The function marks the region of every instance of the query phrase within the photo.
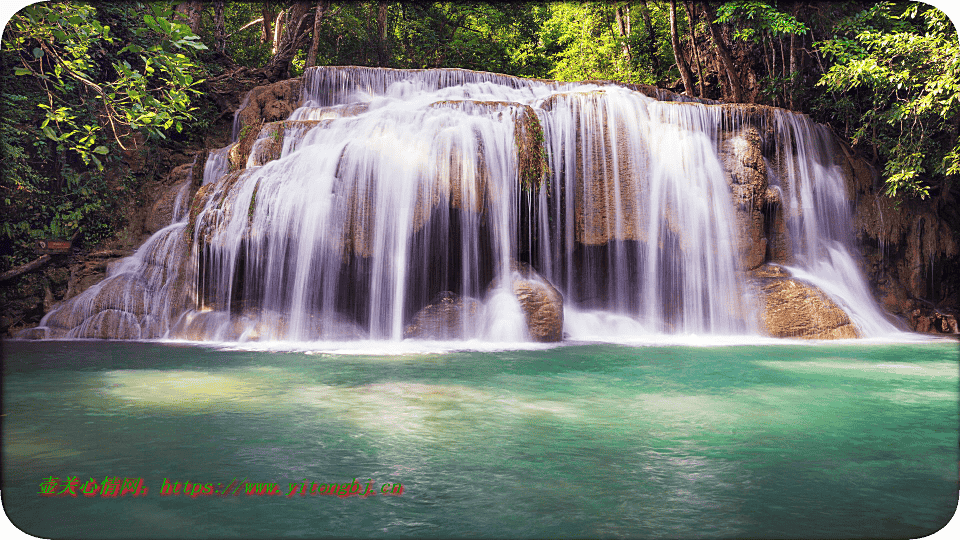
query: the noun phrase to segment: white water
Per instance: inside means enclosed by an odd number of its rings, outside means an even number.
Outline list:
[[[483,302],[477,329],[465,329],[463,338],[514,344],[529,339],[523,313],[507,279],[516,260],[526,260],[564,295],[565,331],[571,339],[637,340],[657,336],[757,336],[756,301],[746,286],[739,260],[733,205],[718,151],[725,130],[739,121],[729,108],[658,100],[624,87],[542,82],[460,70],[399,71],[368,68],[315,68],[305,76],[302,104],[285,123],[264,126],[242,171],[228,173],[227,148],[210,152],[202,181],[209,195],[192,231],[182,234],[187,216],[181,209],[163,237],[176,238],[179,255],[157,252],[153,238],[122,271],[136,282],[144,259],[168,261],[166,282],[142,289],[147,309],[121,303],[124,337],[162,337],[194,340],[286,342],[400,340],[415,313],[443,290]],[[795,275],[822,288],[847,310],[865,337],[896,332],[872,299],[851,254],[850,221],[842,177],[829,152],[828,132],[801,115],[775,110],[776,188],[783,194]],[[533,113],[543,130],[543,152],[551,170],[539,187],[521,185],[517,128]],[[96,337],[90,328],[100,284],[58,310],[70,337]]]
[[[864,337],[873,337],[901,333],[899,329],[889,321],[872,296],[855,259],[852,234],[852,214],[846,192],[846,183],[839,166],[834,162],[832,140],[827,129],[799,115],[775,110],[777,137],[777,152],[786,166],[781,167],[779,179],[785,192],[784,205],[788,210],[787,219],[792,257],[792,265],[786,267],[794,276],[820,288],[847,312]]]

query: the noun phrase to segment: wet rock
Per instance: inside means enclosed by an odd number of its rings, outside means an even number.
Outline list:
[[[257,126],[264,123],[286,120],[300,103],[302,82],[301,78],[293,78],[262,86],[254,87],[245,97],[236,114],[237,129],[241,132],[249,126]]]
[[[476,327],[478,315],[482,306],[478,300],[468,297],[464,298],[450,291],[442,291],[429,304],[417,312],[412,321],[405,329],[403,338],[431,339],[442,340],[466,338],[465,331]]]
[[[907,319],[910,325],[913,330],[920,333],[943,334],[951,334],[955,335],[960,334],[956,315],[929,308],[924,307],[913,309],[908,315]]]
[[[48,339],[49,329],[44,327],[35,327],[31,328],[28,328],[21,330],[14,335],[15,339],[30,340],[37,340]]]
[[[249,92],[235,115],[234,135],[238,142],[229,152],[230,171],[235,171],[246,167],[248,157],[255,142],[260,136],[260,132],[264,124],[286,120],[300,103],[301,78],[295,78],[268,85],[256,87]]]
[[[519,301],[525,316],[530,336],[536,341],[545,342],[555,342],[563,340],[563,298],[560,292],[543,277],[535,271],[526,263],[517,263],[513,275],[512,289]]]
[[[736,132],[729,133],[722,140],[719,154],[727,182],[730,186],[734,205],[736,225],[740,241],[739,250],[742,267],[746,269],[752,269],[762,265],[766,258],[768,241],[765,235],[765,209],[768,190],[767,173],[761,149],[761,139],[759,130],[753,126],[749,126]]]
[[[879,298],[886,309],[913,320],[912,311],[924,305],[935,305],[941,308],[957,309],[960,304],[960,296],[956,292],[959,281],[960,244],[956,217],[950,218],[951,208],[958,208],[956,190],[944,193],[936,203],[900,195],[893,197],[884,195],[876,174],[865,160],[848,152],[847,161],[842,167],[847,177],[848,189],[854,193],[854,220],[855,234],[872,266],[867,273],[868,280],[876,286]]]
[[[100,312],[88,318],[75,330],[70,333],[70,337],[94,339],[115,339],[124,340],[141,338],[141,330],[138,317],[131,313],[115,309],[109,309]]]
[[[144,222],[144,230],[152,234],[169,225],[177,218],[182,217],[183,210],[188,203],[188,194],[182,192],[191,185],[185,177],[182,181],[171,186],[162,193],[146,214]],[[177,169],[182,169],[189,170],[190,165],[184,165]],[[179,210],[180,215],[175,217],[174,213]],[[177,209],[178,197],[181,208]]]
[[[946,314],[941,315],[939,322],[941,324],[939,329],[941,333],[954,334],[958,334],[958,323],[956,317],[952,315]]]
[[[770,265],[766,265],[753,274],[761,283],[759,289],[761,301],[760,326],[762,331],[774,337],[783,337],[809,339],[842,339],[859,337],[859,333],[846,313],[816,287],[784,276],[785,272]]]

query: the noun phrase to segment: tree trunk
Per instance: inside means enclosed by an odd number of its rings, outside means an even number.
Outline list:
[[[1,274],[0,275],[0,282],[6,281],[18,276],[41,268],[51,260],[51,256],[49,254],[45,254],[40,257],[28,263],[21,265]]]
[[[687,0],[685,3],[685,7],[688,17],[688,26],[690,37],[691,46],[694,52],[694,56],[696,60],[697,75],[699,94],[701,97],[705,97],[704,82],[704,78],[702,64],[700,56],[699,49],[696,44],[694,29],[696,17],[694,9],[691,1]]]
[[[270,2],[263,2],[261,9],[262,20],[261,37],[261,43],[265,44],[272,41],[273,37],[273,31],[272,24],[276,15]]]
[[[316,65],[316,54],[319,47],[320,27],[325,16],[330,2],[323,0],[317,2],[315,10],[313,32],[311,45],[306,58],[305,65],[308,68]]]
[[[378,67],[384,67],[388,64],[389,52],[389,44],[387,40],[387,2],[384,0],[378,0],[378,9],[376,17],[377,27],[377,63]]]
[[[215,25],[214,36],[217,49],[220,53],[225,53],[225,45],[226,39],[224,15],[224,0],[219,0],[214,3],[214,21]]]
[[[648,6],[646,0],[642,0],[640,6],[641,15],[644,20],[644,24],[647,32],[647,54],[651,60],[651,70],[655,77],[659,79],[660,69],[659,57],[657,54],[657,39],[650,15]]]
[[[742,102],[743,98],[743,89],[733,61],[730,53],[723,39],[719,29],[714,22],[716,15],[707,3],[705,7],[706,11],[708,25],[715,45],[723,63],[731,87],[733,102]]]
[[[623,6],[618,5],[615,10],[616,21],[619,34],[622,41],[622,51],[625,59],[626,59],[628,66],[632,66],[632,56],[629,41],[628,42],[631,31],[630,22],[629,5],[625,11]]]
[[[683,56],[679,41],[676,23],[676,9],[675,0],[670,0],[670,20],[671,42],[675,58],[676,64],[680,72],[686,94],[690,96],[696,96],[696,91],[692,79],[692,74]]]
[[[284,31],[284,19],[286,14],[286,10],[280,10],[276,17],[274,24],[272,40],[271,53],[272,55],[276,55],[279,50],[281,41]]]
[[[274,41],[275,51],[262,70],[270,81],[277,81],[289,77],[289,69],[290,63],[298,50],[304,45],[303,41],[314,26],[314,6],[305,2],[298,2],[291,5],[289,9],[281,13],[278,17],[274,34]]]
[[[802,79],[805,66],[806,57],[801,55],[801,51],[804,46],[804,36],[791,35],[790,46],[790,66],[789,101],[791,109],[796,110],[803,107],[803,100],[799,90],[802,86]]]
[[[195,34],[198,33],[200,26],[200,19],[203,7],[200,0],[190,0],[176,5],[176,12],[183,16],[186,20],[188,25]]]

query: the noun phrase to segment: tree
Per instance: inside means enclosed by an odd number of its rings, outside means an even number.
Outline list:
[[[109,136],[119,147],[124,148],[124,135],[139,129],[152,136],[164,137],[164,131],[173,128],[181,132],[184,122],[193,119],[189,95],[195,92],[197,67],[184,52],[206,48],[187,25],[172,20],[172,12],[160,4],[152,4],[149,13],[142,5],[144,26],[133,30],[133,40],[115,52],[108,49],[115,43],[110,26],[101,23],[93,6],[73,3],[42,3],[28,6],[13,16],[8,27],[4,46],[19,53],[20,66],[15,69],[15,75],[32,77],[43,88],[47,99],[36,105],[45,111],[45,118],[40,126],[46,138],[57,142],[59,150],[75,152],[85,162],[102,167],[99,157],[107,153],[104,124],[109,130]],[[89,108],[88,95],[99,105],[94,114],[102,120],[82,114],[80,108]],[[109,68],[98,64],[95,59],[109,55],[114,58]]]
[[[817,44],[818,49],[833,63],[817,85],[841,92],[855,92],[864,98],[846,106],[858,106],[859,120],[852,138],[854,144],[872,146],[876,154],[885,161],[886,193],[891,196],[903,193],[924,198],[931,195],[931,188],[940,189],[955,181],[960,174],[960,61],[960,47],[956,30],[944,13],[935,8],[921,4],[898,4],[883,2],[840,22],[835,36]]]
[[[185,22],[176,21],[169,3],[102,5],[58,2],[29,5],[13,16],[4,31],[0,55],[0,109],[0,141],[4,158],[0,186],[0,212],[4,217],[0,234],[0,268],[18,266],[33,255],[34,239],[49,237],[70,238],[82,232],[85,242],[95,242],[111,235],[121,220],[120,206],[130,194],[133,179],[104,164],[118,160],[119,150],[155,143],[186,128],[196,117],[191,99],[201,78],[192,52],[205,49]]]
[[[788,104],[792,99],[793,82],[798,76],[795,70],[796,62],[796,37],[808,32],[807,26],[792,15],[780,11],[765,2],[754,0],[736,0],[723,3],[717,11],[717,22],[732,25],[735,30],[732,38],[757,44],[762,50],[766,84],[763,90],[775,104]],[[787,58],[785,37],[791,43],[789,61]]]
[[[692,74],[681,49],[678,34],[676,20],[676,5],[675,0],[670,0],[670,28],[671,42],[675,58],[675,62],[680,72],[685,90],[688,95],[692,96],[696,95]]]

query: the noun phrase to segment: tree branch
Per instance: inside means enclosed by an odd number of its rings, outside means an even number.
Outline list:
[[[21,265],[1,274],[0,275],[0,282],[6,281],[24,274],[38,269],[46,265],[51,260],[51,256],[49,254],[45,254],[40,257],[28,263]]]

